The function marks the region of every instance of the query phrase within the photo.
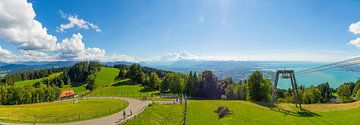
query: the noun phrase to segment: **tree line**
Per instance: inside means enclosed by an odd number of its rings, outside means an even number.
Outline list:
[[[30,71],[18,72],[10,74],[7,74],[4,79],[0,80],[0,85],[13,85],[15,82],[27,80],[39,79],[40,78],[46,77],[51,74],[55,73],[62,72],[68,69],[67,67],[62,67],[64,68],[57,68],[43,69]]]
[[[38,88],[30,87],[26,87],[6,86],[0,86],[0,104],[5,105],[25,104],[54,101],[59,98],[60,93],[60,89],[55,87],[42,87]]]
[[[129,66],[125,65],[116,65],[113,67],[119,68],[120,72],[117,78],[120,79],[131,78],[131,84],[141,84],[147,87],[155,90],[159,90],[163,93],[169,93],[184,94],[193,99],[231,99],[267,102],[271,101],[272,95],[272,89],[271,82],[267,77],[266,79],[260,71],[256,71],[249,75],[246,80],[236,82],[231,79],[233,78],[226,78],[219,80],[212,71],[204,71],[199,74],[195,72],[190,72],[185,74],[173,72],[158,70],[147,71],[137,63]],[[360,80],[355,83],[344,83],[335,89],[330,87],[328,82],[323,83],[316,86],[313,85],[308,87],[302,85],[298,87],[299,95],[302,103],[308,104],[315,103],[329,103],[337,97],[333,95],[336,93],[340,102],[349,102],[356,98],[360,100]],[[292,89],[281,89],[277,88],[275,95],[277,99],[276,102],[283,102],[294,103],[294,93]]]

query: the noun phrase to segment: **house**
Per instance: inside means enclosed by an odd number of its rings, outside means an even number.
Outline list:
[[[60,98],[71,98],[76,96],[75,92],[72,90],[64,90],[66,91],[62,91],[60,95]]]

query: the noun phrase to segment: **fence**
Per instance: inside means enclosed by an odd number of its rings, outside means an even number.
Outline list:
[[[91,93],[86,95],[85,97],[109,97],[113,96],[118,97],[127,97],[132,98],[143,99],[147,100],[148,99],[154,98],[156,94],[154,93],[146,93],[130,92],[118,93],[117,91],[116,93],[110,92],[100,92],[98,93]]]

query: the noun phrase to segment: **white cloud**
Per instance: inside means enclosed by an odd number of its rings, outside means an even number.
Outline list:
[[[356,48],[360,48],[360,38],[356,38],[358,39],[351,40],[348,44],[348,45],[352,45],[358,47]]]
[[[40,50],[38,49],[47,50],[53,50],[57,41],[56,37],[47,33],[47,29],[44,27],[42,25],[39,21],[35,20],[36,15],[34,11],[31,3],[29,3],[25,0],[2,0],[0,3],[0,36],[4,37],[8,42],[16,44],[20,46],[19,49],[30,50]]]
[[[360,20],[359,22],[353,23],[349,26],[349,32],[350,32],[354,34],[360,34]]]
[[[7,57],[12,55],[12,54],[9,50],[3,49],[0,45],[0,57],[4,57],[2,58]]]
[[[47,54],[48,53],[38,51],[30,50],[21,50],[20,53],[21,51],[22,55],[21,58],[22,56],[23,60],[28,61],[54,61],[58,60],[56,58],[56,56]]]
[[[59,54],[59,58],[63,59],[78,60],[98,60],[105,56],[105,51],[104,49],[96,48],[85,48],[85,43],[84,45],[82,38],[84,37],[80,33],[74,34],[73,34],[71,38],[66,38],[62,40],[62,42],[57,45],[58,51],[62,52],[60,56]]]
[[[67,19],[70,22],[66,24],[62,24],[58,27],[58,31],[64,32],[66,29],[70,29],[76,27],[78,27],[80,29],[93,29],[97,32],[101,32],[101,30],[98,25],[92,23],[84,20],[85,19],[78,18],[78,16],[76,15],[68,15],[64,13],[61,10],[60,12],[62,17]]]
[[[133,56],[123,55],[114,54],[109,56],[104,57],[104,60],[101,61],[108,62],[122,61],[133,62],[141,62],[142,60],[141,58],[131,57]]]

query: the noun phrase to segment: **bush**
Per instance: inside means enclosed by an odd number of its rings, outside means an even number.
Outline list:
[[[357,95],[356,96],[359,101],[360,99],[360,91],[357,91]]]
[[[222,100],[226,100],[227,99],[226,95],[222,95],[221,98]]]
[[[230,112],[230,111],[227,106],[220,106],[213,112],[218,113],[218,117],[221,118],[229,114]]]

